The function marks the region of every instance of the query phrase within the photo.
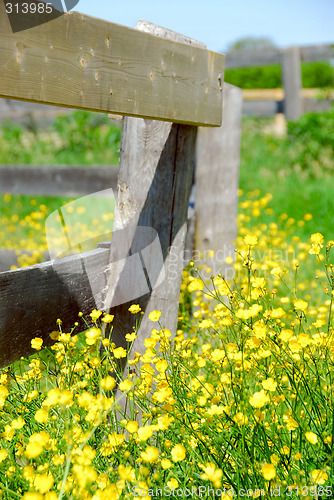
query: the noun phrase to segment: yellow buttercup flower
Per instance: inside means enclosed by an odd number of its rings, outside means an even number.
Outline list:
[[[186,455],[186,451],[185,447],[181,444],[176,444],[171,451],[172,459],[175,462],[183,461]]]
[[[114,315],[107,314],[106,313],[102,319],[103,322],[108,323],[112,322],[114,318]]]
[[[273,378],[269,377],[269,378],[265,380],[261,383],[264,389],[270,391],[275,391],[277,386],[277,383]]]
[[[100,311],[95,309],[90,313],[90,317],[91,317],[93,322],[96,322],[98,318],[102,315],[102,311]]]
[[[172,463],[169,459],[162,459],[161,462],[161,467],[165,470],[171,468],[173,464]]]
[[[249,398],[250,405],[256,408],[260,408],[264,406],[270,401],[269,397],[265,391],[263,390],[260,391],[255,393]]]
[[[314,469],[311,474],[312,479],[314,483],[322,485],[328,480],[328,475],[326,472],[319,469]]]
[[[126,391],[130,390],[133,384],[131,380],[127,379],[119,383],[119,388],[122,392],[126,392]]]
[[[133,342],[137,337],[137,336],[136,332],[132,332],[134,333],[127,333],[125,336],[126,341],[129,342]]]
[[[101,337],[101,330],[98,328],[94,327],[85,332],[86,342],[88,346],[94,345],[98,339],[99,340]]]
[[[158,322],[160,318],[161,314],[161,311],[156,310],[152,311],[149,315],[149,319],[153,322]]]
[[[316,444],[318,442],[318,438],[316,434],[310,431],[308,432],[306,432],[305,435],[306,439],[312,444]]]
[[[135,473],[134,469],[130,466],[127,466],[127,467],[121,464],[120,463],[118,470],[120,478],[125,481],[129,481],[131,482],[135,480]]]
[[[157,460],[159,455],[159,451],[156,447],[152,446],[149,446],[145,449],[146,450],[141,452],[141,458],[142,458],[144,462],[152,463],[156,461]]]
[[[153,431],[152,426],[148,425],[145,426],[141,427],[140,427],[137,432],[137,440],[140,441],[145,441],[149,439],[153,435]]]
[[[317,233],[312,234],[310,240],[311,238],[312,243],[318,244],[322,244],[324,239],[324,237],[321,233],[317,232]]]
[[[118,359],[125,358],[127,355],[127,351],[122,347],[120,347],[113,350],[114,357]]]
[[[255,277],[252,281],[252,286],[255,288],[264,288],[266,286],[266,282],[265,278],[261,277]]]
[[[190,292],[199,291],[203,290],[204,286],[204,285],[203,281],[197,278],[198,279],[193,279],[188,285],[188,291]]]
[[[36,350],[40,351],[43,344],[43,339],[38,337],[37,337],[31,340],[31,347]]]
[[[258,239],[257,236],[248,234],[244,237],[244,241],[246,245],[251,246],[256,245],[258,243]]]
[[[18,418],[14,420],[11,422],[11,426],[12,428],[17,430],[23,428],[25,424],[25,420],[21,417],[18,417]]]
[[[35,458],[39,456],[43,451],[43,447],[40,443],[29,442],[26,447],[25,454],[28,458]]]
[[[109,391],[113,390],[116,385],[116,382],[114,378],[110,376],[104,377],[106,378],[101,379],[100,384],[101,389],[106,390],[104,391]]]
[[[43,493],[43,494],[48,492],[52,487],[54,482],[53,476],[49,473],[50,474],[36,474],[34,478],[34,486],[38,492]]]
[[[27,492],[23,495],[22,500],[43,500],[43,494],[36,492]]]
[[[6,449],[0,449],[0,463],[4,461],[8,456],[8,453]]]
[[[265,479],[269,481],[272,479],[274,479],[276,476],[276,470],[274,465],[272,464],[264,464],[262,467],[262,474],[264,478]]]
[[[295,302],[294,303],[294,307],[297,309],[304,311],[306,310],[308,306],[308,302],[305,301],[301,299],[300,299]]]
[[[201,478],[205,480],[210,480],[217,489],[221,486],[221,478],[223,473],[221,469],[216,469],[216,468],[215,464],[210,462],[205,465],[199,464],[199,465],[204,471],[203,475],[201,473]]]
[[[140,306],[138,304],[134,304],[129,307],[128,311],[133,314],[139,313],[141,310]]]
[[[40,409],[36,411],[35,416],[35,420],[40,423],[44,423],[47,421],[48,417],[48,411],[44,409]]]
[[[178,486],[179,484],[177,480],[175,479],[177,478],[171,478],[168,482],[167,480],[167,485],[171,490],[175,490]]]
[[[280,266],[278,266],[274,267],[271,271],[271,273],[275,278],[279,278],[282,274],[283,272]]]
[[[132,434],[136,432],[137,432],[139,426],[138,422],[134,421],[130,421],[126,424],[126,428],[128,432]]]

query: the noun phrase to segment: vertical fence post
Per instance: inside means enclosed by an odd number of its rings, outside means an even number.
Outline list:
[[[189,199],[192,182],[197,127],[135,118],[124,118],[120,156],[120,168],[117,192],[117,205],[115,215],[113,239],[111,243],[111,262],[115,262],[120,257],[134,256],[134,244],[142,249],[150,243],[137,232],[140,227],[152,228],[159,236],[161,247],[160,254],[157,246],[146,253],[141,252],[141,259],[143,266],[138,266],[138,275],[126,271],[127,264],[123,262],[120,269],[111,264],[111,274],[106,296],[105,306],[114,316],[112,338],[116,345],[126,347],[125,334],[133,331],[138,317],[127,310],[132,303],[139,304],[143,312],[136,339],[132,345],[132,352],[144,352],[146,348],[144,342],[156,325],[149,320],[148,315],[153,309],[162,311],[160,323],[173,332],[177,325],[178,307],[183,265],[183,256],[186,232]],[[158,267],[162,264],[165,275],[163,280],[157,287],[151,281],[150,290],[134,300],[120,303],[119,299],[122,295],[122,289],[135,289],[142,278],[143,271],[150,278],[149,266]],[[186,38],[145,22],[139,28],[170,39],[187,43]],[[118,231],[126,227],[125,236],[118,237]],[[159,274],[159,269],[155,269],[155,274]],[[198,42],[188,41],[194,45]]]
[[[303,102],[301,90],[302,88],[301,65],[300,52],[300,48],[296,46],[292,46],[283,50],[283,59],[282,63],[283,77],[283,81],[285,93],[285,100],[284,104],[285,110],[285,115],[288,120],[296,120],[303,114]]]
[[[196,214],[195,225],[195,261],[197,253],[201,253],[204,257],[199,259],[199,263],[204,262],[210,269],[211,274],[226,273],[230,268],[225,262],[226,257],[234,255],[233,241],[237,234],[237,212],[240,151],[242,108],[243,99],[241,89],[232,85],[223,83],[223,123],[221,127],[212,129],[200,128],[197,139],[196,162],[196,185],[195,210]],[[215,252],[214,257],[209,255],[210,249]]]

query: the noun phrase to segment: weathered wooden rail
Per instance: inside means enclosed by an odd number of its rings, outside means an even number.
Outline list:
[[[0,193],[5,193],[29,195],[64,196],[64,197],[83,196],[105,190],[107,186],[116,190],[119,167],[118,165],[108,166],[49,166],[27,165],[0,165]]]
[[[153,309],[162,310],[161,323],[175,332],[190,192],[192,183],[197,126],[217,126],[221,125],[224,56],[206,50],[203,44],[143,21],[133,30],[72,12],[44,25],[15,34],[11,33],[5,14],[0,11],[0,60],[3,70],[0,85],[0,96],[37,102],[132,116],[124,119],[117,186],[117,200],[112,242],[101,243],[96,250],[21,269],[0,273],[0,367],[30,353],[30,340],[37,335],[48,342],[49,333],[56,328],[56,319],[61,317],[65,332],[76,322],[79,309],[87,315],[95,306],[115,314],[113,338],[118,345],[125,345],[124,334],[134,327],[134,318],[128,311],[135,288],[145,280],[148,286],[138,286],[136,301],[145,313],[133,349],[141,351],[151,327],[147,314]],[[15,175],[3,170],[7,191],[29,191],[28,179],[15,180]],[[56,182],[52,189],[47,189],[57,166],[44,173],[44,185],[40,189],[54,195],[61,186]],[[235,89],[235,124],[240,130],[241,112],[241,90]],[[104,166],[101,170],[104,188],[110,188],[115,180],[112,166],[109,174]],[[237,175],[238,151],[233,159],[215,173],[219,177],[230,168]],[[62,192],[75,190],[75,178],[71,178]],[[232,139],[227,147],[239,149],[238,134]],[[224,126],[219,128],[223,137],[229,130]],[[26,167],[20,166],[17,171],[26,172]],[[216,201],[217,192],[210,197]],[[92,174],[87,167],[86,176]]]

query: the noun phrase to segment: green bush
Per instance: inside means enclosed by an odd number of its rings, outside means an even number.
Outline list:
[[[282,74],[280,65],[269,65],[267,66],[258,66],[243,68],[227,69],[225,72],[225,81],[244,89],[273,88],[282,87]],[[313,62],[309,63],[302,63],[302,83],[304,88],[325,88],[334,86],[334,68],[327,62]]]
[[[273,88],[281,87],[281,65],[269,65],[256,67],[258,66],[244,68],[228,69],[225,72],[225,81],[244,89]]]
[[[333,171],[334,143],[334,107],[331,111],[322,113],[308,113],[304,115],[297,121],[288,123],[288,140],[294,146],[290,149],[293,154],[292,163],[299,166],[303,171],[308,171],[313,176],[319,176],[319,174],[328,174],[332,175]]]
[[[58,116],[50,128],[45,129],[39,128],[36,124],[26,127],[8,123],[0,128],[0,163],[5,164],[86,164],[118,164],[121,133],[121,128],[110,121],[106,114],[83,111],[76,111],[67,115]]]
[[[319,88],[334,87],[334,68],[327,62],[310,62],[308,63],[302,63],[302,83],[304,88]]]

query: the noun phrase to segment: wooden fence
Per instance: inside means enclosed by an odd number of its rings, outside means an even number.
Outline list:
[[[240,144],[241,108],[241,91],[231,86],[223,86],[227,97],[224,107],[226,117],[233,115],[233,126],[239,130],[235,134],[226,122],[221,128],[224,61],[224,56],[206,50],[201,43],[145,22],[140,22],[135,30],[72,12],[53,21],[19,33],[12,33],[0,1],[0,63],[4,69],[0,83],[0,97],[126,115],[123,125],[113,238],[111,242],[101,242],[95,250],[29,267],[0,273],[0,366],[4,366],[31,352],[30,341],[37,336],[49,342],[49,333],[56,328],[57,317],[62,319],[64,332],[72,327],[80,310],[86,315],[95,307],[114,313],[113,341],[119,346],[126,345],[124,334],[134,328],[134,317],[129,312],[129,291],[146,280],[147,286],[141,288],[135,299],[144,312],[136,341],[132,348],[142,353],[144,341],[151,329],[147,314],[154,309],[162,310],[161,323],[174,332],[176,328],[189,200],[192,183],[197,126],[219,126],[214,139],[219,149],[215,158],[215,174],[218,178],[234,171],[233,194],[229,201],[236,211],[238,153]],[[22,192],[31,190],[33,175],[39,176],[42,172],[33,168],[27,180],[27,168],[21,167],[2,168],[6,191]],[[53,168],[43,172],[44,180],[39,189],[54,195],[62,181]],[[81,173],[90,176],[89,168],[80,172],[76,180],[71,167],[67,185],[62,192],[79,189]],[[105,189],[115,181],[114,168],[102,167],[100,171]],[[210,192],[211,199],[217,206],[223,191]],[[215,227],[217,231],[225,230],[226,218]],[[197,172],[206,167],[204,163],[198,162]],[[158,248],[161,260],[154,253]],[[226,155],[226,148],[231,148],[231,153]]]
[[[254,51],[245,51],[241,50],[228,53],[226,56],[226,68],[236,68],[277,64],[282,65],[284,94],[284,112],[287,119],[296,120],[303,114],[303,112],[310,109],[308,103],[303,103],[301,71],[301,62],[322,61],[330,60],[334,58],[334,45],[328,44],[324,45],[304,46],[294,46],[283,49],[269,49]],[[249,107],[247,114],[256,114],[253,101]],[[269,114],[273,114],[268,107]],[[262,112],[260,114],[267,114],[268,112]],[[273,109],[277,109],[276,105]]]

